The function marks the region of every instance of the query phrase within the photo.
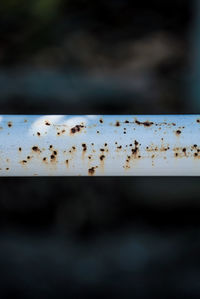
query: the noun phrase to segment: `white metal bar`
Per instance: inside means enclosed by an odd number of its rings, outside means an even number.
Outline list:
[[[200,115],[86,115],[81,116],[67,115],[1,115],[0,120],[0,176],[106,176],[123,176],[168,175],[172,176],[177,175],[196,176],[200,175]]]

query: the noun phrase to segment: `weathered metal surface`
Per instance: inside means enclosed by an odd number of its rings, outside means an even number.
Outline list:
[[[0,176],[101,176],[160,175],[200,175],[200,115],[119,115],[115,116],[107,115],[88,115],[78,116],[48,115],[44,116],[36,115],[1,115],[0,120]]]

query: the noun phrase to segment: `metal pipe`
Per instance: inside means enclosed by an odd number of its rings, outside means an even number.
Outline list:
[[[184,176],[200,176],[200,115],[101,115],[85,115],[81,116],[67,115],[1,115],[0,120],[0,176],[106,176],[169,176],[179,175]]]

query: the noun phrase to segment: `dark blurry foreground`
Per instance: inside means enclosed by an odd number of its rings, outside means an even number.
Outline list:
[[[0,178],[0,298],[156,298],[200,298],[200,266],[199,261],[200,239],[200,223],[199,178],[111,178]],[[193,103],[189,102],[187,93],[190,67],[191,39],[194,21],[194,2],[185,0],[163,1],[140,1],[136,3],[126,0],[104,1],[36,0],[32,1],[19,0],[7,1],[1,0],[0,8],[0,113],[47,114],[55,113],[68,114],[100,114],[185,113],[194,112]]]

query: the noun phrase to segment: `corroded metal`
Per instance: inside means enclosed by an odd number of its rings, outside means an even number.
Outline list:
[[[200,115],[86,115],[81,116],[47,115],[43,116],[39,115],[1,115],[0,120],[0,176],[100,176],[163,175],[200,175]]]

